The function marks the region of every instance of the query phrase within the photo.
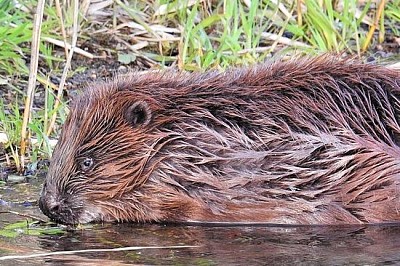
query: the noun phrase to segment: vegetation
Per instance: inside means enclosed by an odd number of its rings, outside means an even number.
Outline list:
[[[61,228],[49,227],[41,227],[37,226],[37,221],[33,222],[31,219],[27,219],[27,220],[15,222],[7,225],[2,228],[0,228],[0,236],[5,237],[12,238],[16,238],[21,235],[31,235],[36,236],[44,234],[49,235],[59,235],[64,233]]]
[[[21,171],[25,159],[21,156],[21,134],[25,135],[22,111],[24,104],[29,112],[28,133],[37,141],[25,150],[22,143],[22,152],[31,161],[48,157],[51,153],[50,137],[55,139],[68,110],[64,101],[60,106],[57,100],[62,97],[63,78],[59,81],[63,71],[69,79],[81,75],[90,65],[102,60],[111,65],[116,61],[120,66],[145,69],[173,66],[185,70],[201,71],[211,68],[225,68],[232,65],[247,65],[262,61],[276,54],[284,56],[300,53],[318,53],[330,51],[362,55],[379,49],[386,53],[399,51],[400,19],[400,1],[312,0],[283,1],[269,0],[215,0],[155,0],[151,1],[137,0],[114,0],[94,2],[87,1],[67,0],[61,5],[59,0],[45,1],[39,50],[37,79],[40,83],[34,83],[38,95],[31,104],[26,91],[29,72],[28,67],[35,64],[35,57],[31,57],[31,40],[38,32],[34,30],[32,13],[40,14],[41,1],[14,0],[0,0],[0,7],[0,117],[0,142],[4,143],[4,156]],[[68,56],[72,53],[73,68],[69,68]],[[75,47],[74,35],[77,39],[76,48],[72,51],[69,46]]]

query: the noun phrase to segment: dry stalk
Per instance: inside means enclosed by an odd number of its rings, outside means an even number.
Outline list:
[[[68,50],[69,49],[71,49],[72,45],[65,41],[61,41],[48,37],[43,37],[42,39],[57,46],[62,47]],[[96,57],[92,54],[80,48],[75,46],[74,51],[74,52],[91,59],[95,58]],[[68,58],[68,57],[69,56],[65,57]]]
[[[37,72],[38,64],[41,29],[42,22],[44,9],[45,0],[38,0],[36,11],[34,15],[33,30],[32,36],[31,51],[31,60],[29,78],[28,84],[27,95],[25,101],[23,119],[21,131],[20,154],[20,162],[17,166],[18,171],[21,171],[24,167],[24,158],[27,147],[27,131],[28,123],[30,120],[30,116],[32,108],[34,94],[37,76]]]
[[[55,0],[56,10],[57,14],[60,19],[60,23],[62,35],[64,43],[65,57],[68,58],[68,54],[67,41],[66,37],[65,26],[63,20],[62,10],[61,9],[60,2],[59,0]]]
[[[362,48],[362,52],[365,52],[369,46],[370,43],[372,39],[374,33],[379,24],[380,18],[383,12],[385,4],[385,0],[381,0],[378,7],[378,10],[377,10],[374,22],[371,26],[366,39]]]
[[[297,5],[297,23],[300,29],[302,26],[302,10],[301,6],[302,4],[302,0],[297,0],[296,7]]]
[[[63,91],[65,83],[70,66],[73,54],[76,46],[78,34],[78,24],[79,6],[79,2],[78,0],[74,0],[73,21],[73,29],[71,47],[70,51],[68,55],[59,86],[54,106],[54,110],[57,110],[60,104],[61,99],[63,94]],[[57,117],[57,112],[54,112],[51,118],[49,126],[47,131],[46,133],[48,137],[51,133],[54,127],[55,122]]]

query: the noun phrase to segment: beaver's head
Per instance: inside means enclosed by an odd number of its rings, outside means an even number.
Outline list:
[[[157,102],[146,95],[119,88],[116,81],[94,86],[75,100],[73,104],[52,157],[48,174],[44,184],[39,204],[42,212],[54,220],[62,223],[73,224],[95,221],[138,220],[156,219],[149,214],[145,215],[147,209],[145,200],[139,200],[143,195],[140,188],[147,180],[152,169],[151,162],[163,135],[154,131],[155,125],[152,120],[157,109]]]

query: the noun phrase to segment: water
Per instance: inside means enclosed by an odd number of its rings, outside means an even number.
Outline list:
[[[43,229],[41,234],[29,235],[25,232],[12,237],[0,236],[0,265],[122,265],[133,264],[170,265],[315,265],[393,265],[400,264],[400,225],[364,226],[311,226],[289,227],[243,226],[226,226],[222,227],[179,225],[137,224],[115,224],[91,225],[80,228],[57,227],[59,233],[53,234],[49,225],[33,224],[29,231],[33,232],[37,229]],[[44,218],[35,204],[29,205],[38,198],[40,180],[29,183],[16,184],[6,187],[0,187],[0,211],[11,210]],[[0,230],[18,221],[27,219],[12,213],[0,213]],[[118,250],[123,247],[154,247],[154,249]],[[12,255],[25,256],[33,254],[39,256],[34,258],[20,257],[6,257]],[[59,251],[77,251],[81,253],[58,254]],[[193,246],[181,248],[174,248],[170,246]]]

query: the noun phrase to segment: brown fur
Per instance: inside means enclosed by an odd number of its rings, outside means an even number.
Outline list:
[[[135,74],[89,87],[73,104],[54,153],[39,205],[44,213],[59,222],[76,224],[94,221],[129,221],[140,222],[159,221],[182,222],[190,221],[213,222],[257,222],[291,224],[350,224],[400,221],[400,150],[399,146],[400,84],[400,73],[383,67],[359,63],[351,59],[340,59],[332,55],[259,65],[251,68],[233,69],[226,72],[188,73],[165,72],[142,75]]]

